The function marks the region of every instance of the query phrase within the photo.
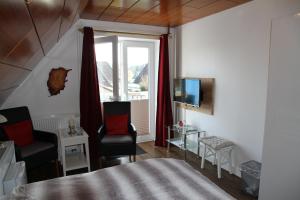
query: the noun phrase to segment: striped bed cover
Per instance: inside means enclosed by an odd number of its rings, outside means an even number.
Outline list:
[[[99,170],[85,174],[69,176],[50,180],[33,183],[18,187],[5,199],[20,200],[85,200],[114,200],[118,199],[139,200],[166,200],[170,199],[209,200],[232,200],[233,198],[205,177],[199,172],[194,169],[184,161],[170,158],[158,158],[154,159],[150,159]]]

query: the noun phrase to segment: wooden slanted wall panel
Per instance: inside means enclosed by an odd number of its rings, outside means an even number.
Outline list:
[[[21,69],[23,68],[11,67],[11,66],[0,63],[0,93],[2,90],[6,90],[13,87],[17,87],[27,76],[30,72],[29,70]]]
[[[0,62],[25,68],[32,69],[43,56],[42,50],[40,45],[29,14],[25,4],[23,0],[1,0],[0,3]]]
[[[99,18],[99,20],[109,21],[113,21],[120,16],[128,9],[134,5],[139,0],[129,0],[125,1],[121,0],[114,0],[108,8],[103,12]]]
[[[61,23],[61,17],[63,9],[64,4],[64,0],[55,0],[49,1],[35,0],[37,1],[32,1],[28,4],[28,8],[32,17],[34,23],[43,48],[45,54],[48,53],[57,41],[59,33],[59,31]]]
[[[87,5],[89,1],[90,0],[80,0],[79,8],[78,9],[78,13],[81,14]]]
[[[76,16],[80,3],[80,0],[65,0],[65,4],[63,9],[61,21],[61,25],[60,29],[59,38],[61,38],[64,34],[65,32],[69,30],[70,26],[71,27],[75,20],[74,20]]]
[[[0,106],[13,90],[19,86],[43,57],[55,44],[58,40],[71,26],[78,18],[80,12],[86,4],[88,0],[50,0],[52,1],[38,0],[29,1],[21,0],[0,0]],[[65,11],[63,9],[65,4]]]
[[[1,90],[0,93],[0,105],[2,105],[7,98],[16,88],[17,87],[12,87],[14,88],[10,88],[5,90]]]
[[[80,16],[81,18],[88,19],[92,19],[97,20],[100,16],[105,10],[112,2],[112,0],[89,0],[86,6],[83,10]]]

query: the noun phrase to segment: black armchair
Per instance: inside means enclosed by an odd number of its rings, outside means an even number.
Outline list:
[[[105,123],[100,128],[98,132],[98,136],[100,143],[100,156],[110,156],[129,155],[130,162],[132,155],[135,162],[136,148],[136,139],[137,133],[135,128],[131,122],[131,106],[130,102],[104,102],[103,104],[104,122],[108,116],[117,115],[121,115],[128,114],[128,134],[112,135],[107,134]]]
[[[25,161],[27,170],[37,167],[47,162],[52,161],[56,161],[57,173],[58,171],[58,162],[57,164],[58,154],[57,147],[58,143],[56,134],[37,130],[33,130],[32,135],[33,133],[33,143],[25,146],[19,146],[15,145],[16,157],[17,162],[21,160]],[[20,122],[27,120],[31,120],[30,114],[28,108],[29,107],[16,107],[18,108],[13,108],[2,110],[0,110],[0,114],[6,117],[8,121],[5,123],[0,125],[0,140],[9,140],[2,126],[14,124]]]

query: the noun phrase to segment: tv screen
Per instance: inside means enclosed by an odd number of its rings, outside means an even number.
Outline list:
[[[175,101],[179,102],[184,103],[184,79],[174,79],[174,99],[173,97],[174,101]]]
[[[185,103],[200,107],[199,106],[201,105],[201,80],[197,79],[185,79],[184,84]]]

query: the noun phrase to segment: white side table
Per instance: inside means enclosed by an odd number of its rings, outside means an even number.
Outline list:
[[[66,176],[66,172],[70,170],[73,170],[87,167],[88,168],[88,172],[90,172],[90,160],[89,151],[88,136],[86,132],[82,129],[80,130],[78,135],[68,135],[69,129],[60,129],[59,132],[59,136],[61,151],[61,159],[63,167],[63,172],[65,177]],[[66,153],[66,147],[70,146],[74,146],[75,145],[81,145],[80,152],[72,153]],[[85,152],[84,150],[83,148],[85,148]]]

